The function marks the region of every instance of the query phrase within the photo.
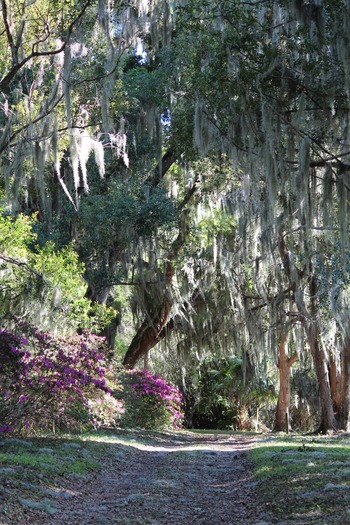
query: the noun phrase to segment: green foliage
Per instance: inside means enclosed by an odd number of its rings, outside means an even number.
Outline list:
[[[125,274],[122,254],[136,245],[138,237],[150,238],[157,233],[159,237],[166,228],[171,229],[178,217],[177,211],[174,203],[161,188],[150,188],[129,180],[124,182],[112,181],[104,191],[93,193],[82,198],[76,226],[79,233],[76,245],[82,259],[85,263],[88,280],[94,286],[100,289],[111,284],[117,284]]]
[[[220,358],[210,357],[204,361],[199,370],[199,380],[196,390],[197,399],[192,407],[191,424],[196,428],[249,430],[256,429],[261,423],[257,418],[257,411],[264,406],[268,413],[271,401],[275,401],[276,395],[272,382],[268,379],[253,379],[251,370],[246,371],[246,379],[243,375],[243,360],[233,355]]]
[[[83,282],[82,276],[84,269],[83,265],[78,260],[78,255],[72,246],[67,246],[58,251],[56,250],[55,245],[51,242],[47,242],[37,253],[38,256],[35,262],[35,270],[45,276],[45,280],[49,287],[55,288],[59,288],[62,295],[63,301],[69,303],[75,295],[83,296],[86,290],[86,283]]]
[[[143,106],[154,105],[157,107],[166,107],[166,103],[164,100],[164,72],[159,67],[155,69],[150,69],[143,65],[138,65],[138,66],[126,72],[123,78],[124,83],[129,95],[137,104],[132,107],[134,111]]]
[[[208,214],[202,218],[190,232],[190,239],[196,249],[202,248],[202,254],[206,253],[212,246],[216,238],[225,238],[225,240],[228,244],[233,240],[233,244],[236,239],[237,222],[234,216],[224,210],[216,208],[216,209],[209,211],[208,209]]]
[[[27,217],[23,215],[19,215],[15,220],[10,215],[0,214],[0,245],[7,255],[15,257],[28,256],[28,245],[35,240],[35,235],[32,230],[33,225],[35,221],[35,217]]]
[[[4,215],[0,215],[0,293],[2,300],[1,312],[3,316],[18,315],[26,315],[28,319],[39,322],[43,326],[50,325],[54,320],[56,328],[60,325],[65,329],[69,327],[89,328],[98,330],[108,324],[115,314],[115,309],[94,304],[84,296],[88,287],[83,278],[84,272],[84,265],[79,262],[77,252],[73,249],[72,245],[66,246],[59,250],[50,241],[41,246],[37,242],[37,235],[33,232],[36,221],[35,217],[27,217],[21,214],[14,218]]]
[[[0,260],[1,265],[0,282],[0,292],[2,296],[2,315],[6,314],[14,302],[16,306],[21,298],[27,293],[35,297],[42,289],[44,285],[44,281],[39,275],[35,273],[35,269],[30,265],[34,264],[34,256],[29,247],[29,245],[35,241],[35,234],[33,234],[32,229],[34,218],[29,218],[22,215],[13,220],[10,216],[0,215],[0,245],[1,249]]]

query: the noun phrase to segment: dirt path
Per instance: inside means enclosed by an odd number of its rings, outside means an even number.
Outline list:
[[[157,435],[140,440],[140,435],[127,443],[112,442],[110,451],[101,471],[83,480],[75,479],[67,482],[64,498],[56,502],[59,511],[50,516],[37,516],[35,525],[186,525],[258,525],[268,525],[269,521],[263,507],[257,501],[251,472],[252,468],[247,451],[255,440],[254,436],[197,435],[190,433],[177,435]]]

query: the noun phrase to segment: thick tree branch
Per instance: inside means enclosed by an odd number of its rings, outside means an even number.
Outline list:
[[[249,312],[253,312],[261,309],[273,303],[279,302],[289,296],[289,293],[293,290],[291,289],[293,288],[289,287],[274,296],[269,297],[265,300],[257,305],[254,306],[249,309]],[[257,297],[246,295],[243,292],[242,294],[245,299],[262,300],[262,298],[261,297]]]
[[[158,186],[163,178],[170,168],[176,161],[178,157],[174,151],[168,150],[163,156],[161,160],[161,164],[157,165],[153,173],[146,178],[145,184],[149,184],[153,187]]]
[[[294,353],[293,355],[288,358],[287,362],[290,368],[294,363],[294,362],[298,361],[299,358],[297,353]]]

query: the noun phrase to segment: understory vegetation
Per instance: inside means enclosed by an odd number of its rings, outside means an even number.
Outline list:
[[[164,379],[145,370],[124,371],[103,338],[87,333],[69,337],[55,336],[51,333],[40,332],[36,327],[17,325],[28,335],[28,339],[23,339],[6,330],[0,330],[0,377],[1,381],[0,400],[0,415],[1,421],[0,432],[34,434],[45,431],[58,432],[81,432],[88,429],[111,428],[122,426],[130,428],[181,429],[183,416],[181,404],[182,400],[181,395],[177,388],[169,385]]]

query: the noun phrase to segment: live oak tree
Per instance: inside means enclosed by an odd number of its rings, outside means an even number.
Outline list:
[[[270,272],[276,282],[272,297],[284,293],[286,320],[293,316],[304,328],[313,358],[319,386],[322,414],[320,428],[324,431],[337,426],[332,399],[332,387],[328,378],[328,352],[322,340],[319,321],[320,305],[315,262],[325,240],[345,253],[348,245],[347,195],[349,82],[347,41],[344,37],[344,15],[348,10],[348,4],[289,2],[219,2],[201,3],[194,1],[180,6],[176,20],[174,75],[170,86],[174,124],[179,125],[176,114],[189,100],[194,115],[193,134],[195,144],[201,156],[209,156],[213,150],[224,151],[234,166],[239,167],[241,176],[235,211],[239,222],[248,266],[257,263],[254,279],[261,290],[261,298],[271,307],[271,327],[277,316],[275,308],[284,308],[284,302],[268,299],[264,282]]]
[[[5,0],[1,3],[1,29],[2,47],[7,50],[0,65],[1,114],[0,131],[1,184],[5,191],[4,201],[10,213],[38,211],[42,225],[40,229],[42,240],[53,239],[58,248],[73,239],[86,266],[86,277],[89,283],[89,298],[100,303],[106,303],[108,292],[115,282],[118,267],[125,259],[125,250],[131,229],[139,235],[153,224],[158,224],[166,211],[167,202],[161,190],[153,193],[153,207],[138,183],[122,181],[129,162],[123,112],[129,107],[119,78],[125,55],[136,46],[139,33],[142,28],[151,26],[151,41],[158,33],[159,6],[137,1],[126,6],[123,2],[86,1],[50,2],[43,1],[25,2],[9,2]],[[96,166],[100,177],[109,179],[100,184],[99,194],[84,198],[89,192],[88,171],[96,171]],[[157,205],[164,203],[165,209],[158,217],[150,216]],[[92,231],[90,218],[99,214]],[[100,272],[100,283],[96,284],[96,275]],[[124,189],[131,197],[125,200]],[[168,15],[164,9],[164,26]],[[108,275],[101,277],[105,269]]]
[[[226,272],[227,285],[241,294],[241,300],[228,300],[226,307],[238,309],[247,324],[247,343],[263,350],[273,342],[265,335],[291,325],[291,319],[303,326],[308,340],[319,384],[322,413],[320,428],[324,431],[337,425],[328,373],[328,351],[321,338],[320,321],[316,318],[321,313],[315,261],[326,239],[334,248],[337,241],[343,253],[347,248],[347,142],[348,94],[347,50],[342,31],[343,7],[324,2],[322,6],[293,2],[288,5],[277,2],[250,3],[240,2],[200,3],[193,1],[179,6],[172,45],[173,71],[168,84],[170,120],[165,143],[169,146],[168,159],[180,158],[191,166],[194,151],[189,145],[189,136],[201,157],[220,159],[215,151],[226,152],[228,165],[232,163],[238,173],[239,188],[228,198],[221,194],[222,202],[229,206],[238,223],[242,244],[239,251],[229,255],[220,245],[220,258],[231,271]],[[159,285],[146,288],[150,304],[160,301],[153,314],[146,310],[146,317],[128,351],[124,362],[130,366],[162,338],[173,306],[190,304],[191,292],[175,301],[171,291],[174,275],[163,267]],[[233,277],[236,267],[248,267],[257,293],[250,297]],[[252,313],[264,308],[269,312],[265,316],[270,327],[259,341],[253,328],[256,320]],[[192,178],[197,189],[207,174],[203,171]],[[287,388],[288,374],[282,374],[281,391]],[[287,371],[296,357],[286,357]],[[159,183],[167,170],[160,169],[161,177],[153,178]],[[242,326],[236,315],[232,317],[232,323]],[[196,223],[187,220],[187,229],[194,228]],[[280,354],[280,368],[285,355],[283,350]],[[175,325],[175,318],[170,320],[169,329]],[[179,140],[182,131],[186,141]],[[166,249],[161,254],[166,258]]]
[[[283,271],[275,272],[275,277],[289,289],[288,300],[293,301],[295,311],[307,334],[319,384],[322,415],[321,427],[324,431],[337,425],[334,413],[327,371],[328,357],[320,336],[318,294],[314,266],[315,253],[319,253],[320,235],[339,240],[340,249],[345,253],[348,245],[347,191],[348,133],[348,49],[343,28],[343,15],[349,8],[347,4],[289,2],[226,2],[203,4],[188,1],[182,11],[183,32],[181,46],[187,45],[192,53],[180,57],[179,67],[187,82],[187,96],[192,97],[195,108],[195,142],[203,156],[214,148],[222,148],[242,171],[241,201],[236,208],[246,226],[241,232],[248,241],[250,230],[259,242],[254,248],[255,256],[260,262],[261,282],[265,277],[264,264],[281,264]],[[330,206],[339,211],[336,216]]]
[[[120,61],[130,46],[135,44],[138,32],[137,18],[144,21],[147,16],[144,4],[137,1],[127,8],[122,2],[105,2],[93,0],[52,1],[40,0],[23,2],[3,0],[1,4],[0,28],[3,57],[0,64],[1,119],[0,144],[2,180],[14,210],[26,205],[34,209],[39,207],[44,219],[49,220],[51,212],[57,209],[54,187],[58,184],[76,209],[79,205],[78,191],[88,191],[87,160],[93,152],[101,176],[104,176],[104,149],[106,145],[127,163],[125,136],[119,102],[122,98],[117,78]],[[132,35],[129,26],[134,19]]]

